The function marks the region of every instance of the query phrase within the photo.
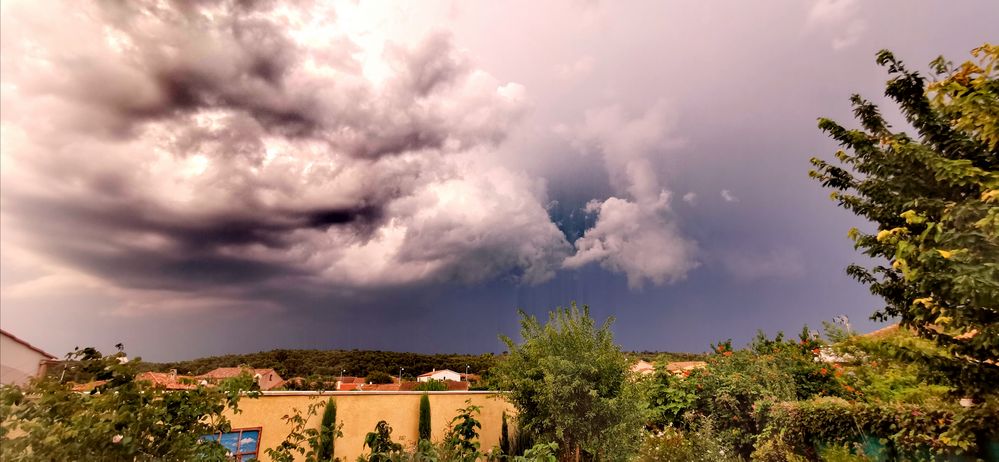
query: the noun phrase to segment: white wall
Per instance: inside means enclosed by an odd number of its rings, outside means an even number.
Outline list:
[[[38,373],[40,361],[48,358],[37,352],[12,339],[5,334],[0,334],[0,384],[9,385],[9,384],[22,385]]]

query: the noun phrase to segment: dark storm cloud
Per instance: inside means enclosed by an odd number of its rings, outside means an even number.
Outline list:
[[[503,140],[522,110],[520,86],[501,83],[473,66],[456,50],[448,33],[432,33],[419,42],[369,52],[339,31],[332,11],[313,10],[313,3],[141,1],[66,3],[79,14],[52,17],[36,4],[17,4],[5,16],[4,123],[21,134],[5,153],[17,166],[17,174],[5,176],[3,206],[22,243],[120,288],[202,292],[214,286],[241,287],[245,293],[292,279],[312,289],[325,286],[383,286],[445,279],[482,280],[500,274],[537,282],[550,277],[567,246],[541,205],[543,197],[524,176],[475,159]],[[307,22],[326,14],[321,27]],[[511,212],[522,219],[503,220]],[[464,213],[467,206],[482,214]]]

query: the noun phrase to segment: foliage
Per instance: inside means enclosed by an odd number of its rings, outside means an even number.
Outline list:
[[[388,384],[393,383],[393,377],[389,374],[385,372],[381,371],[373,371],[368,374],[365,378],[365,382],[369,383],[378,384]]]
[[[371,452],[367,458],[359,457],[358,461],[375,462],[388,462],[401,453],[402,449],[402,445],[391,440],[392,427],[385,421],[379,421],[376,425],[374,431],[370,432],[366,435],[363,447],[369,448]]]
[[[420,440],[430,440],[432,429],[429,396],[425,393],[420,397],[418,427],[418,436]]]
[[[304,456],[304,462],[322,462],[334,460],[335,440],[342,437],[342,423],[336,424],[336,410],[335,403],[332,398],[325,402],[313,402],[308,405],[304,413],[298,408],[293,408],[292,413],[286,415],[281,418],[291,429],[285,440],[275,448],[267,448],[265,452],[274,462],[294,462],[300,459],[295,455]],[[308,423],[311,418],[317,415],[319,407],[325,407],[319,428],[309,427]]]
[[[501,432],[499,444],[500,449],[504,455],[510,455],[512,447],[509,435],[508,421],[506,412],[504,411],[501,416]]]
[[[928,449],[938,453],[955,453],[963,449],[945,436],[957,413],[953,407],[930,407],[910,404],[849,402],[840,398],[817,398],[812,400],[780,403],[759,407],[756,417],[765,428],[760,435],[758,449],[779,440],[779,444],[786,444],[796,454],[812,458],[819,444],[851,445],[867,437],[877,438],[886,446],[887,456],[909,460],[917,457],[919,453]]]
[[[557,453],[559,448],[557,443],[551,442],[553,443],[539,443],[526,450],[522,456],[517,456],[513,458],[513,462],[555,462]]]
[[[478,406],[472,405],[470,400],[466,400],[466,407],[458,409],[458,413],[449,424],[449,429],[443,445],[448,460],[465,461],[474,461],[481,455],[479,451],[478,432],[482,425],[475,417],[482,409]]]
[[[855,94],[851,100],[862,129],[847,129],[828,119],[821,119],[818,126],[851,152],[839,151],[836,155],[844,168],[814,158],[812,176],[834,191],[832,196],[841,206],[879,225],[877,234],[867,234],[853,228],[849,234],[858,249],[876,260],[885,259],[889,264],[866,268],[852,264],[847,272],[885,300],[887,306],[874,314],[879,320],[899,316],[901,325],[944,348],[946,354],[925,356],[916,351],[899,351],[909,360],[921,362],[946,377],[957,393],[981,401],[994,392],[999,381],[999,272],[999,160],[997,120],[999,105],[996,61],[999,57],[999,48],[987,44],[972,52],[980,60],[953,68],[941,58],[933,63],[939,80],[928,84],[923,76],[906,68],[891,52],[881,51],[876,59],[891,75],[885,93],[898,104],[907,122],[916,129],[916,137],[892,131],[875,105]]]
[[[335,442],[337,438],[342,437],[342,424],[337,424],[337,407],[334,399],[330,397],[324,409],[320,426],[319,445],[317,452],[317,459],[321,461],[332,461],[335,453]]]
[[[416,386],[415,391],[447,391],[448,387],[444,380],[439,380],[431,379],[424,382],[419,382]]]
[[[631,457],[637,448],[646,416],[645,401],[638,384],[630,378],[629,361],[614,342],[610,329],[612,318],[597,328],[586,307],[580,309],[573,303],[570,308],[559,308],[550,314],[548,322],[543,325],[535,318],[521,311],[521,334],[523,341],[519,345],[506,336],[501,337],[510,350],[508,356],[493,369],[501,388],[509,391],[508,399],[517,407],[519,426],[545,440],[559,443],[561,460],[575,459],[577,452],[585,459],[604,460],[625,460]]]
[[[201,437],[229,431],[229,423],[222,413],[227,409],[237,412],[241,391],[204,387],[186,391],[168,391],[134,379],[142,366],[139,357],[129,361],[119,344],[117,353],[105,356],[92,347],[78,350],[67,356],[87,374],[100,381],[89,393],[74,392],[70,385],[48,377],[31,382],[26,387],[0,386],[0,459],[7,461],[63,460],[142,461],[164,460],[225,461],[225,449],[216,442],[207,442]]]
[[[693,430],[690,424],[699,422],[698,416],[711,417],[720,438],[744,456],[748,456],[752,451],[755,436],[761,430],[750,416],[759,400],[789,401],[797,397],[794,378],[775,361],[773,354],[759,354],[751,350],[732,351],[729,343],[723,343],[713,347],[717,353],[708,358],[706,369],[693,370],[685,376],[677,376],[660,369],[653,378],[651,397],[654,413],[653,425],[657,428],[664,428],[671,425],[686,430]]]
[[[740,461],[738,455],[715,431],[713,422],[709,419],[703,417],[688,431],[684,431],[675,427],[670,426],[646,434],[639,453],[637,462],[713,462]]]
[[[779,332],[774,339],[770,339],[760,330],[750,345],[750,350],[764,360],[771,363],[788,374],[792,378],[797,399],[805,399],[821,395],[842,395],[844,391],[837,380],[839,371],[829,371],[829,365],[815,359],[825,345],[804,326],[798,336],[797,340],[785,339],[783,332]]]
[[[870,402],[884,402],[933,405],[949,398],[950,386],[936,384],[942,381],[940,372],[927,367],[924,363],[912,361],[897,361],[904,351],[918,351],[921,357],[944,354],[943,350],[930,341],[916,336],[907,330],[900,329],[877,337],[851,335],[837,337],[841,340],[829,348],[838,356],[850,359],[845,368],[834,365],[838,373],[845,369],[846,373],[841,378],[842,385],[848,393],[843,397]]]

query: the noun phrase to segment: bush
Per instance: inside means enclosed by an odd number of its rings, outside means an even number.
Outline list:
[[[736,462],[740,460],[735,450],[730,447],[717,433],[710,419],[700,419],[699,423],[692,425],[695,429],[691,431],[686,431],[670,426],[653,432],[647,433],[639,453],[638,462]]]
[[[756,436],[761,429],[752,417],[756,403],[762,400],[787,401],[795,399],[796,393],[793,377],[778,366],[772,355],[760,355],[747,350],[733,352],[729,342],[714,346],[716,353],[707,359],[707,368],[692,371],[685,377],[675,377],[671,373],[660,370],[653,378],[651,397],[656,413],[653,423],[655,428],[663,428],[670,425],[689,431],[697,430],[690,424],[699,422],[698,416],[710,417],[720,438],[744,457],[748,457],[752,452]]]
[[[569,309],[560,308],[549,314],[548,322],[543,325],[535,318],[521,311],[521,334],[523,342],[518,344],[507,337],[501,337],[511,353],[493,369],[501,389],[509,390],[508,399],[517,407],[519,427],[532,433],[543,441],[558,442],[561,460],[575,459],[578,450],[584,457],[610,461],[627,460],[633,456],[641,437],[642,427],[647,417],[644,397],[640,388],[631,378],[628,359],[614,342],[610,328],[612,318],[598,327],[590,316],[588,308],[579,309],[573,303]]]
[[[24,387],[0,385],[0,461],[66,460],[117,460],[126,461],[183,460],[226,461],[224,448],[216,442],[207,443],[202,437],[229,431],[229,424],[222,414],[227,409],[235,410],[243,390],[201,387],[186,391],[168,391],[134,379],[142,366],[140,358],[128,361],[120,345],[117,353],[105,356],[93,348],[75,351],[71,356],[88,375],[99,381],[89,393],[74,392],[70,385],[53,378],[43,377]]]
[[[774,444],[775,439],[787,445],[795,454],[814,455],[818,447],[826,445],[850,445],[869,438],[876,438],[883,444],[888,457],[911,459],[914,455],[928,450],[940,454],[956,453],[962,448],[956,442],[947,440],[944,435],[954,421],[956,408],[934,407],[894,403],[877,403],[849,402],[839,398],[819,398],[807,401],[782,403],[769,406],[761,406],[756,415],[763,429],[758,444],[758,450]],[[993,431],[988,423],[982,422],[982,431]]]
[[[416,386],[415,391],[448,391],[448,386],[444,381],[431,379],[425,382],[419,382]]]
[[[365,380],[367,383],[380,384],[388,384],[393,383],[393,377],[389,374],[385,372],[379,371],[373,371],[366,376]]]

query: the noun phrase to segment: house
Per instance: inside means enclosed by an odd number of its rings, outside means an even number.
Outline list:
[[[631,368],[631,372],[646,375],[654,374],[655,370],[654,364],[640,359]]]
[[[0,385],[25,385],[30,379],[44,375],[48,362],[56,360],[55,356],[40,349],[0,328]]]
[[[665,367],[667,371],[675,375],[689,375],[691,371],[705,368],[708,364],[704,361],[682,361],[680,362],[673,362],[667,363]]]
[[[427,382],[431,380],[448,381],[460,382],[462,378],[461,374],[448,369],[438,370],[435,369],[431,372],[421,374],[416,378],[420,382]]]
[[[200,375],[194,378],[207,381],[210,383],[216,384],[224,380],[238,377],[245,372],[253,376],[262,391],[270,390],[279,387],[285,382],[276,371],[270,368],[264,369],[255,369],[247,367],[221,367]]]

